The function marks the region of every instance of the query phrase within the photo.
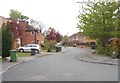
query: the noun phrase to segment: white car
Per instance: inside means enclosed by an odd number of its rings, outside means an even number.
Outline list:
[[[36,49],[36,52],[39,53],[40,51],[41,50],[39,45],[37,44],[28,44],[24,46],[22,46],[18,48],[17,49],[18,52],[31,52],[31,49]]]
[[[61,43],[58,43],[54,46],[58,47],[62,47]]]

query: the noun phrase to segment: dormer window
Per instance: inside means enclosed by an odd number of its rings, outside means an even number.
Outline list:
[[[32,30],[31,35],[34,35],[36,33],[33,31]]]

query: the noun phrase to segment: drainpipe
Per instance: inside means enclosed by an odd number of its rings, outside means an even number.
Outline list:
[[[35,45],[37,43],[36,40],[36,30],[35,33]]]

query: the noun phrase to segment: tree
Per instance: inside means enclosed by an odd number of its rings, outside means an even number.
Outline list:
[[[62,40],[62,44],[65,45],[68,43],[68,36],[66,35],[64,36],[63,36]]]
[[[54,28],[49,28],[49,29],[46,34],[46,40],[51,40],[56,42],[60,42],[61,40],[61,36],[59,32],[56,32]]]
[[[55,49],[55,45],[56,43],[61,41],[61,36],[59,32],[56,32],[54,28],[49,28],[47,32],[46,31],[45,42],[45,46],[48,52],[52,52],[50,51]]]
[[[33,19],[31,19],[30,22],[31,26],[32,26],[37,29],[42,33],[44,34],[45,25],[43,23]]]
[[[10,17],[10,18],[18,20],[28,20],[29,18],[29,17],[22,15],[22,13],[16,10],[12,9],[11,11],[10,9],[10,15],[9,13]]]
[[[9,55],[9,50],[13,49],[12,48],[13,38],[12,34],[10,30],[10,23],[8,21],[7,24],[3,29],[2,27],[2,57],[5,58],[3,57],[8,57]]]
[[[12,9],[11,11],[10,9],[10,15],[9,13],[10,17],[11,18],[16,19],[20,18],[21,14],[22,13],[16,10]]]
[[[117,10],[118,6],[117,2],[91,2],[87,3],[83,2],[84,5],[82,6],[83,12],[84,13],[81,13],[78,17],[79,24],[78,25],[79,28],[82,29],[84,34],[92,38],[96,39],[99,46],[98,47],[100,46],[102,50],[106,50],[106,45],[109,39],[114,37],[118,37],[115,35],[119,33],[116,33],[118,29],[117,25],[118,25],[116,17],[117,15],[115,11]]]
[[[12,33],[14,39],[15,37],[15,39],[21,37],[25,32],[24,28],[23,27],[19,25],[20,24],[16,22],[18,21],[11,21],[10,24],[10,29]]]
[[[22,37],[25,33],[25,29],[24,28],[21,24],[16,21],[14,21],[14,20],[10,22],[10,30],[13,36],[13,49],[17,49],[16,48],[15,46],[19,47],[22,43]],[[19,42],[17,41],[20,40],[20,43],[19,44],[15,42]]]

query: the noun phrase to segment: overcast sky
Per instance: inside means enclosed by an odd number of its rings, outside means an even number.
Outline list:
[[[78,1],[82,1],[80,0],[1,0],[0,10],[1,12],[0,11],[0,16],[6,17],[7,18],[9,17],[9,13],[11,9],[14,9],[19,11],[23,13],[22,14],[27,16],[31,19],[33,19],[37,20],[41,22],[48,28],[48,27],[52,27],[56,29],[58,31],[63,35],[67,35],[68,32],[68,35],[71,35],[79,31],[80,30],[76,28],[77,26],[77,20],[76,18],[79,12],[79,5],[81,5],[76,2]]]

